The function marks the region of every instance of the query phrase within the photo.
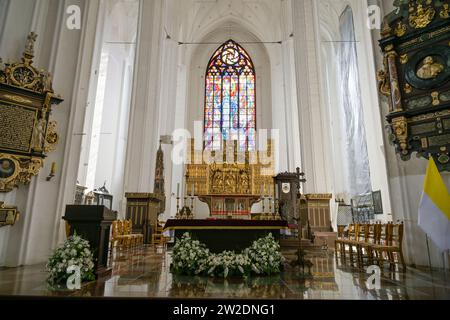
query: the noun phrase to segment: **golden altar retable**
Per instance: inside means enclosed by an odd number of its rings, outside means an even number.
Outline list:
[[[230,152],[223,152],[223,158],[214,151],[211,153],[215,160],[213,163],[204,161],[204,151],[193,150],[194,143],[191,141],[191,146],[188,156],[189,161],[195,162],[186,165],[186,186],[188,194],[193,194],[208,205],[211,217],[220,218],[236,218],[241,219],[250,218],[252,205],[260,201],[262,196],[271,196],[274,189],[273,184],[274,169],[275,171],[274,156],[272,150],[272,141],[268,140],[266,151],[261,151],[247,152],[240,154],[237,151],[236,145],[234,145],[234,157],[230,156]],[[225,150],[230,147],[230,142],[224,146]]]

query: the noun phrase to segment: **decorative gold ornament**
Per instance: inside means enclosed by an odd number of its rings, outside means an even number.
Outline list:
[[[391,91],[390,86],[388,74],[383,70],[379,70],[377,74],[378,83],[379,91],[381,94],[387,97],[388,97],[391,95]]]
[[[44,148],[44,152],[46,153],[53,152],[56,148],[57,145],[59,141],[59,136],[56,129],[57,125],[57,121],[50,121],[48,124],[47,128],[47,132],[45,140]]]
[[[445,68],[442,64],[435,62],[433,57],[431,56],[427,56],[423,61],[421,67],[417,70],[416,74],[418,78],[426,80],[433,79],[443,72]]]
[[[408,63],[409,59],[408,54],[404,54],[400,56],[400,60],[401,64],[405,64]]]
[[[392,126],[393,132],[397,140],[398,140],[401,153],[405,155],[408,154],[408,142],[407,144],[408,132],[407,119],[404,117],[400,117],[398,118],[392,119]]]
[[[0,227],[8,226],[12,226],[13,225],[19,220],[20,214],[17,208],[18,207],[11,206],[7,206],[4,202],[0,202]]]
[[[394,48],[395,47],[391,44],[389,45],[387,45],[384,50],[385,52],[389,52],[393,50]]]
[[[423,4],[418,3],[417,6],[416,10],[411,11],[411,7],[410,6],[410,11],[409,22],[411,26],[412,27],[416,29],[420,29],[424,28],[430,24],[433,20],[435,16],[436,12],[434,8],[432,6],[428,5],[424,7]]]
[[[433,100],[432,104],[433,106],[437,106],[440,105],[439,92],[432,92],[431,96]]]
[[[413,90],[411,85],[407,83],[406,83],[404,87],[405,94],[406,93],[408,94],[412,92],[412,90]]]
[[[443,7],[441,11],[440,12],[440,16],[442,19],[446,19],[450,18],[450,13],[449,4],[445,3],[444,5],[443,3]]]
[[[384,38],[389,37],[391,35],[392,29],[389,25],[386,20],[383,23],[383,27],[381,32],[381,36]]]
[[[405,35],[407,30],[407,26],[400,20],[398,22],[394,31],[397,37],[401,37]]]
[[[31,158],[22,156],[0,153],[0,192],[9,192],[13,190],[20,183],[25,184],[29,184],[32,177],[38,174],[43,165],[43,159],[35,157]]]
[[[5,94],[4,97],[13,101],[20,103],[31,103],[33,102],[29,99],[27,99],[25,98],[20,96],[14,95]]]

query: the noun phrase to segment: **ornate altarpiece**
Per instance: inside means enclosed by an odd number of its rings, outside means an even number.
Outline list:
[[[211,217],[222,218],[228,217],[241,219],[251,217],[251,209],[252,205],[260,201],[263,196],[268,196],[273,193],[274,157],[272,150],[272,140],[267,141],[267,151],[246,152],[242,154],[242,161],[237,161],[239,157],[236,144],[234,141],[234,159],[227,164],[226,151],[223,152],[223,158],[210,164],[204,161],[203,151],[194,150],[194,140],[190,144],[191,148],[188,157],[190,163],[186,167],[186,186],[188,194],[192,194],[208,205]],[[228,149],[233,141],[229,142],[224,141],[224,150]],[[217,155],[212,151],[213,158]]]
[[[21,62],[5,63],[0,58],[0,192],[11,192],[19,183],[28,184],[33,176],[37,175],[42,167],[47,153],[54,150],[59,139],[56,129],[56,121],[50,121],[52,105],[61,103],[63,99],[55,93],[52,87],[51,76],[48,71],[36,68],[33,64],[34,52],[34,45],[37,35],[32,32],[28,37],[26,47]]]
[[[391,140],[403,160],[409,160],[413,152],[417,152],[417,156],[428,158],[432,155],[440,170],[450,171],[450,15],[449,1],[436,1],[424,0],[420,1],[406,0],[399,0],[394,2],[398,9],[385,17],[380,45],[384,53],[384,70],[378,71],[379,91],[388,98],[389,106],[388,120]]]

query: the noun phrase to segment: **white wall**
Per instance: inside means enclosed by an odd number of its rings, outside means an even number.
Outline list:
[[[19,59],[23,50],[28,32],[35,31],[39,36],[36,46],[35,65],[50,70],[53,75],[54,90],[63,96],[65,101],[53,110],[51,118],[57,120],[60,140],[57,150],[49,155],[39,175],[33,179],[29,186],[22,186],[15,192],[0,195],[0,200],[7,200],[8,204],[17,205],[22,214],[18,223],[12,227],[7,227],[0,230],[1,245],[0,250],[0,265],[13,266],[38,263],[46,261],[51,251],[64,237],[62,219],[65,205],[73,200],[76,172],[78,164],[72,161],[79,152],[79,140],[75,134],[77,126],[80,112],[78,100],[83,97],[82,85],[87,83],[82,66],[90,66],[89,53],[82,54],[81,47],[89,48],[89,37],[90,25],[95,19],[97,1],[70,1],[70,4],[80,5],[83,16],[82,30],[70,30],[66,29],[65,9],[69,2],[55,0],[27,1],[11,1],[6,16],[5,29],[0,40],[0,55],[15,59]],[[52,162],[56,162],[59,169],[55,178],[49,182],[45,181]]]
[[[91,72],[92,76],[84,128],[84,133],[77,179],[80,185],[87,187],[87,192],[100,187],[106,182],[106,187],[113,196],[113,210],[117,210],[123,217],[125,213],[124,184],[124,173],[130,106],[133,76],[139,5],[139,0],[129,1],[116,0],[112,1],[103,0],[100,7],[100,18],[97,25],[97,36],[94,57],[95,63]]]

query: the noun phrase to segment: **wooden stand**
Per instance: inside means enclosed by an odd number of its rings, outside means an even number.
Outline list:
[[[70,227],[70,233],[71,237],[75,232],[84,239],[89,241],[91,249],[94,254],[95,273],[97,278],[102,278],[111,276],[112,270],[108,265],[108,255],[110,232],[112,222],[117,219],[117,212],[112,211],[102,205],[98,206],[82,205],[68,205],[63,219],[67,221]]]
[[[330,236],[334,236],[331,224],[330,201],[333,195],[329,194],[308,194],[300,199],[300,217],[301,223],[298,225],[302,228],[298,231],[304,238],[311,239],[315,235],[319,233],[323,234],[330,233]]]
[[[133,233],[144,234],[144,244],[151,244],[152,240],[152,234],[157,226],[159,213],[160,214],[164,212],[165,202],[165,197],[163,194],[141,193],[126,193],[125,196],[127,198],[126,217],[127,220],[132,220],[132,229]]]

